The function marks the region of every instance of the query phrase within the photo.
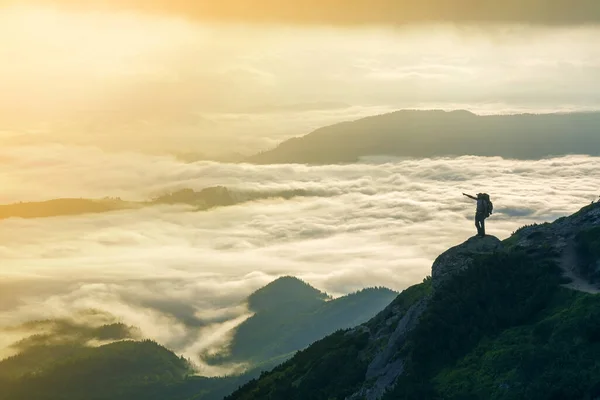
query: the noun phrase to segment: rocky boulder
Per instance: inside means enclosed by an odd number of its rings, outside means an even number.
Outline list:
[[[493,236],[489,236],[481,237],[475,236],[460,245],[454,247],[441,254],[434,262],[432,268],[432,283],[434,288],[438,287],[449,278],[464,270],[469,268],[472,264],[475,258],[480,255],[493,253],[502,250],[503,246],[502,242],[497,238]]]

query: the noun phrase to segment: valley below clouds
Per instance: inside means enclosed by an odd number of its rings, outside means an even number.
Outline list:
[[[169,191],[187,188],[197,190],[221,184],[235,193],[272,193],[301,189],[304,196],[287,199],[271,198],[199,212],[186,205],[164,205],[105,213],[35,219],[0,219],[0,329],[34,320],[58,318],[76,319],[86,310],[99,310],[126,324],[138,327],[142,336],[150,338],[195,361],[203,375],[217,375],[235,370],[240,366],[211,366],[203,364],[203,356],[227,349],[228,332],[250,315],[243,301],[252,292],[282,275],[294,275],[336,297],[368,286],[385,286],[399,291],[426,278],[436,255],[474,235],[474,204],[460,193],[490,192],[496,213],[488,220],[488,233],[504,239],[522,225],[550,221],[573,212],[598,198],[596,183],[600,177],[600,157],[574,156],[531,161],[470,157],[409,160],[370,158],[356,164],[323,166],[223,164],[212,162],[185,163],[168,156],[152,156],[128,152],[112,153],[89,147],[52,145],[44,146],[8,146],[0,149],[3,168],[0,172],[0,204],[60,198],[87,198],[120,197],[127,200],[144,200]]]

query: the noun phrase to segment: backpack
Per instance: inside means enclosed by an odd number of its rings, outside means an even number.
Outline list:
[[[493,212],[493,204],[488,193],[483,193],[482,196],[484,200],[485,206],[485,210],[484,212],[485,218],[489,217]]]

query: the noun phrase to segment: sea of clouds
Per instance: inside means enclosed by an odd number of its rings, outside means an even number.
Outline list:
[[[103,214],[35,219],[10,219],[0,221],[0,327],[14,326],[35,319],[70,318],[90,308],[110,313],[116,320],[139,327],[143,334],[194,360],[204,375],[217,375],[235,370],[236,366],[210,366],[202,364],[202,355],[225,350],[231,329],[250,315],[242,300],[253,291],[282,275],[294,275],[337,297],[372,285],[401,290],[426,278],[436,255],[474,235],[474,203],[460,193],[489,192],[497,210],[488,221],[488,233],[503,239],[521,225],[552,220],[572,212],[598,198],[596,183],[600,177],[600,158],[577,156],[526,161],[471,157],[407,160],[371,158],[355,164],[320,166],[288,165],[261,166],[205,162],[184,163],[172,157],[158,157],[125,152],[110,153],[91,147],[49,145],[4,147],[0,149],[0,203],[70,197],[98,198],[112,195],[137,201],[171,190],[222,185],[239,192],[274,192],[301,188],[311,196],[291,199],[268,199],[198,213],[185,206],[162,206]],[[5,346],[17,338],[5,336],[1,344]]]

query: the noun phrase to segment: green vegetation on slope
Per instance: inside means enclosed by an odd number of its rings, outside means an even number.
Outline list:
[[[86,344],[93,341],[102,342],[108,342],[132,339],[137,336],[137,330],[120,323],[108,324],[97,326],[90,326],[83,324],[79,324],[66,320],[50,320],[46,321],[35,321],[10,329],[0,330],[0,334],[13,330],[19,332],[38,332],[19,341],[10,347],[17,354],[0,361],[0,378],[9,379],[18,379],[30,377],[49,370],[53,368],[58,360],[63,360],[76,355],[83,350],[90,349]]]
[[[212,378],[194,377],[190,364],[184,359],[152,341],[129,341],[120,341],[97,347],[92,347],[72,342],[53,345],[36,345],[21,354],[0,362],[0,400],[166,400],[219,400],[242,382],[239,377],[225,378]]]
[[[493,255],[481,257],[472,267],[456,276],[436,291],[416,328],[411,332],[409,340],[403,351],[406,362],[405,372],[400,378],[395,389],[387,398],[392,399],[436,399],[438,394],[431,380],[443,369],[452,367],[457,360],[466,354],[485,338],[494,337],[506,329],[528,323],[546,308],[559,288],[560,272],[557,266],[550,261],[552,254],[546,259],[540,257],[535,259],[520,253],[501,253]]]
[[[214,361],[241,362],[251,362],[255,367],[270,368],[290,357],[295,352],[308,346],[312,343],[340,329],[347,329],[368,321],[378,312],[382,310],[396,297],[397,293],[386,288],[370,288],[332,300],[328,295],[293,277],[282,277],[251,295],[248,300],[249,309],[256,313],[237,328],[228,353],[225,357],[216,357]]]
[[[600,395],[600,298],[562,288],[554,297],[548,310],[544,311],[533,323],[508,329],[492,339],[484,340],[451,368],[445,370],[438,374],[434,380],[439,398],[451,400],[468,399],[529,399],[533,400],[562,399],[597,399]]]
[[[596,227],[590,229],[584,230],[578,233],[575,239],[576,247],[579,258],[579,270],[590,282],[598,282],[600,279],[600,271],[598,267],[598,260],[600,260],[600,227]]]
[[[325,400],[342,399],[353,392],[355,385],[360,382],[365,373],[368,363],[361,355],[368,343],[368,335],[346,335],[347,331],[339,331],[314,344],[308,349],[299,353],[290,361],[276,368],[271,372],[262,374],[258,381],[254,380],[247,384],[241,391],[225,399],[258,399],[269,400],[274,399],[303,400],[307,399],[318,400]],[[332,397],[332,392],[337,397]]]
[[[383,343],[379,341],[369,342],[369,335],[361,327],[353,330],[342,330],[331,335],[298,353],[290,360],[270,372],[263,373],[259,379],[252,381],[227,398],[227,400],[248,400],[252,399],[269,400],[341,400],[351,394],[361,386],[367,368],[376,350]],[[382,324],[390,313],[404,314],[414,304],[429,292],[431,286],[429,280],[425,283],[414,286],[401,293],[387,308],[365,325],[374,330]],[[394,330],[395,326],[385,326],[389,333]]]
[[[122,341],[95,348],[73,344],[67,349],[67,345],[52,347],[45,346],[41,352],[52,350],[55,356],[51,360],[47,358],[42,368],[34,368],[15,379],[8,380],[4,391],[0,395],[1,399],[37,399],[120,398],[124,399],[134,391],[139,391],[142,387],[160,382],[166,384],[183,380],[190,370],[186,361],[177,357],[172,353],[153,342],[147,341],[142,342]],[[9,366],[19,360],[18,356],[6,362]],[[29,354],[39,354],[30,350]]]
[[[22,334],[25,338],[10,346],[18,354],[0,361],[0,400],[38,399],[42,400],[108,399],[136,399],[148,390],[174,388],[186,383],[191,372],[188,362],[152,341],[133,341],[139,334],[138,330],[119,323],[110,323],[96,326],[90,321],[110,319],[106,314],[91,311],[75,316],[78,321],[65,319],[34,321],[11,328],[3,328],[0,332]],[[92,346],[96,343],[105,345]]]
[[[600,297],[560,288],[562,279],[555,261],[557,256],[543,241],[551,227],[546,225],[532,237],[525,238],[531,243],[526,255],[515,250],[481,259],[476,266],[459,275],[435,294],[419,325],[411,334],[411,343],[404,349],[407,358],[406,371],[386,399],[540,399],[592,399],[600,397]],[[588,261],[596,263],[600,255],[596,250],[600,241],[600,228],[582,229],[575,239],[589,255]]]

